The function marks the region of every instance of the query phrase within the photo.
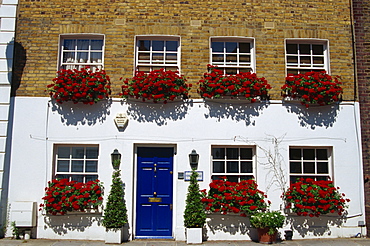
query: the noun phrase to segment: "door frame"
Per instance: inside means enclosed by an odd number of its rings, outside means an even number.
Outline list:
[[[175,239],[175,235],[174,233],[176,226],[176,222],[175,217],[177,205],[175,204],[177,192],[176,191],[176,180],[175,175],[177,172],[177,167],[176,163],[177,163],[175,156],[177,155],[177,144],[157,144],[153,143],[151,144],[139,143],[134,145],[133,154],[134,160],[133,177],[133,194],[132,219],[132,239]],[[172,182],[173,186],[172,196],[173,200],[172,202],[173,206],[172,213],[172,236],[170,237],[160,236],[156,237],[150,236],[142,236],[136,237],[136,222],[137,218],[136,214],[137,198],[137,185],[138,165],[137,158],[138,160],[137,151],[138,147],[168,147],[172,147],[174,151],[173,158],[173,178]]]

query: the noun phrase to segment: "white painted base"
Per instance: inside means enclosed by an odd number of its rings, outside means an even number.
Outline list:
[[[186,228],[186,234],[187,244],[201,244],[202,242],[202,228]]]
[[[122,228],[116,228],[114,229],[108,229],[106,230],[105,239],[105,243],[108,244],[121,244],[122,242]]]

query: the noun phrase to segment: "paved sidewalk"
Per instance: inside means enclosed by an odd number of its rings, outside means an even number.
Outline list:
[[[4,239],[0,239],[0,245],[19,246],[100,246],[107,245],[102,241],[95,241],[73,240],[54,240],[40,239],[20,240]],[[370,246],[370,239],[362,238],[347,238],[343,239],[315,239],[299,240],[283,241],[276,244],[276,245],[299,246]],[[183,246],[188,245],[182,241],[153,241],[136,240],[120,244],[123,246]],[[201,244],[208,246],[212,245],[221,246],[258,246],[259,243],[248,241],[208,241]],[[111,245],[116,245],[114,244],[108,244]]]

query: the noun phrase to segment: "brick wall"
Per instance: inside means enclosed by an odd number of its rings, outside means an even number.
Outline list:
[[[370,111],[369,113],[370,105],[370,97],[369,93],[370,79],[370,13],[370,1],[365,1],[353,0],[353,11],[355,23],[356,47],[357,75],[359,96],[361,116],[361,120],[363,157],[363,162],[365,181],[370,177]],[[367,230],[367,235],[370,236],[370,189],[370,182],[365,183],[365,207]]]
[[[273,87],[271,99],[280,99],[280,87],[284,84],[285,73],[284,38],[313,38],[328,39],[330,43],[330,54],[331,74],[341,76],[344,83],[344,100],[354,100],[354,81],[352,61],[352,48],[349,4],[347,0],[327,1],[317,0],[313,1],[301,0],[294,1],[276,0],[267,1],[255,0],[224,0],[204,1],[186,0],[182,1],[166,0],[128,0],[124,1],[112,0],[99,1],[79,0],[19,0],[19,15],[16,42],[19,46],[16,74],[18,79],[15,88],[18,96],[46,96],[45,87],[55,75],[57,64],[59,34],[68,33],[101,33],[106,35],[105,68],[112,78],[114,96],[120,92],[120,77],[131,77],[133,73],[134,59],[134,36],[150,34],[177,35],[181,36],[182,53],[181,64],[182,72],[191,83],[196,83],[206,70],[206,66],[209,62],[209,37],[214,36],[243,36],[255,38],[257,63],[256,70],[258,76],[266,78]],[[196,97],[196,88],[193,88],[193,97]]]

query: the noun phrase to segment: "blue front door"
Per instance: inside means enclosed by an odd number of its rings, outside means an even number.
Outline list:
[[[137,147],[137,161],[138,165],[137,174],[136,226],[136,238],[172,238],[172,209],[173,177],[173,162],[174,148],[170,147]]]

